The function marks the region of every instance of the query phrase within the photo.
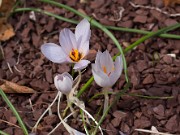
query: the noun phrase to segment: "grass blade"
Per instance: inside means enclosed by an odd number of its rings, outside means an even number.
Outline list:
[[[18,113],[12,104],[9,100],[6,95],[0,87],[0,95],[1,95],[3,99],[12,111],[15,116],[17,119],[19,123],[19,124],[21,127],[24,133],[24,135],[28,135],[28,132],[25,126]]]

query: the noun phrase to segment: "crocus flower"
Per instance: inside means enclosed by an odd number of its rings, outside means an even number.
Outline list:
[[[91,62],[87,60],[83,60],[84,57],[88,54],[89,50],[89,41],[91,33],[90,26],[90,24],[87,19],[83,19],[76,27],[75,31],[75,35],[70,29],[64,28],[60,33],[59,41],[61,46],[57,45],[53,43],[46,43],[41,46],[41,50],[44,55],[51,61],[55,63],[75,63],[74,68],[76,70],[80,70],[86,67]]]
[[[66,73],[56,75],[54,78],[54,83],[56,88],[64,94],[67,94],[65,95],[69,94],[72,89],[73,83],[73,79],[71,75],[69,73],[65,72]]]
[[[122,72],[123,67],[122,58],[121,56],[118,56],[114,63],[108,51],[106,49],[106,51],[102,53],[103,52],[98,51],[95,62],[95,64],[92,64],[92,71],[94,78],[95,81],[99,86],[104,87],[112,87],[118,79],[120,76]]]

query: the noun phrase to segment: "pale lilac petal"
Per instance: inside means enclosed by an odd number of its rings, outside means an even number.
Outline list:
[[[95,63],[98,67],[100,69],[101,68],[102,69],[100,62],[101,55],[104,54],[100,51],[98,51],[96,55]]]
[[[63,82],[63,76],[60,74],[59,74],[55,76],[54,79],[54,84],[57,89],[57,90],[61,90],[60,89],[58,81],[58,79],[62,78],[61,79]]]
[[[107,73],[109,73],[113,70],[114,66],[113,60],[112,60],[111,56],[107,50],[104,52],[103,53],[100,58],[100,63],[101,67],[105,66],[106,68]]]
[[[68,57],[64,52],[60,46],[53,43],[46,43],[41,46],[41,51],[45,57],[49,59],[51,61],[55,63],[62,63],[67,61],[66,57],[67,58]]]
[[[79,50],[79,52],[83,54],[83,58],[84,57],[89,53],[89,41],[87,41],[83,43],[83,45]]]
[[[87,135],[83,133],[74,129],[73,131],[73,135]]]
[[[73,83],[73,80],[70,74],[66,72],[65,73],[56,75],[54,79],[54,83],[56,88],[64,94],[67,94],[71,91]]]
[[[109,75],[112,85],[114,85],[120,76],[122,72],[123,68],[123,65],[122,56],[118,56],[115,61],[114,64],[115,62],[115,67],[114,72],[111,73],[110,76]]]
[[[95,63],[99,62],[100,61],[100,58],[103,53],[100,51],[98,51],[96,55]],[[101,63],[99,63],[99,64],[100,64]]]
[[[79,62],[75,64],[73,69],[76,70],[80,70],[86,68],[90,62],[91,61],[86,60],[83,60],[79,61]]]
[[[84,42],[89,41],[91,33],[90,26],[90,24],[87,19],[84,19],[76,26],[75,33],[76,40],[78,44],[78,49],[80,49],[83,45]]]
[[[61,46],[62,46],[62,48],[66,53],[68,56],[70,52],[72,49],[77,49],[77,44],[75,36],[72,32],[72,31],[66,28],[64,28],[60,33],[59,41]]]
[[[109,87],[113,86],[111,85],[111,81],[110,81],[108,76],[101,70],[98,70],[98,66],[96,64],[92,64],[92,71],[94,78],[95,81],[99,86],[104,87]]]
[[[73,78],[68,72],[64,72],[62,75],[65,77],[68,77],[69,78],[71,82],[73,82]]]

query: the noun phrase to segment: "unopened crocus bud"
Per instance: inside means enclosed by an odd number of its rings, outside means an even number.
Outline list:
[[[54,79],[54,83],[56,88],[64,94],[67,94],[65,95],[69,94],[72,89],[73,83],[73,79],[71,75],[69,73],[65,72],[66,73],[56,75]]]

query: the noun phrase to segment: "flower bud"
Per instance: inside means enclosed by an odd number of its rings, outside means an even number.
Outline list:
[[[69,73],[65,72],[66,73],[56,75],[54,79],[54,83],[56,88],[64,94],[67,94],[65,95],[69,94],[72,88],[73,83],[73,79],[71,75]]]

